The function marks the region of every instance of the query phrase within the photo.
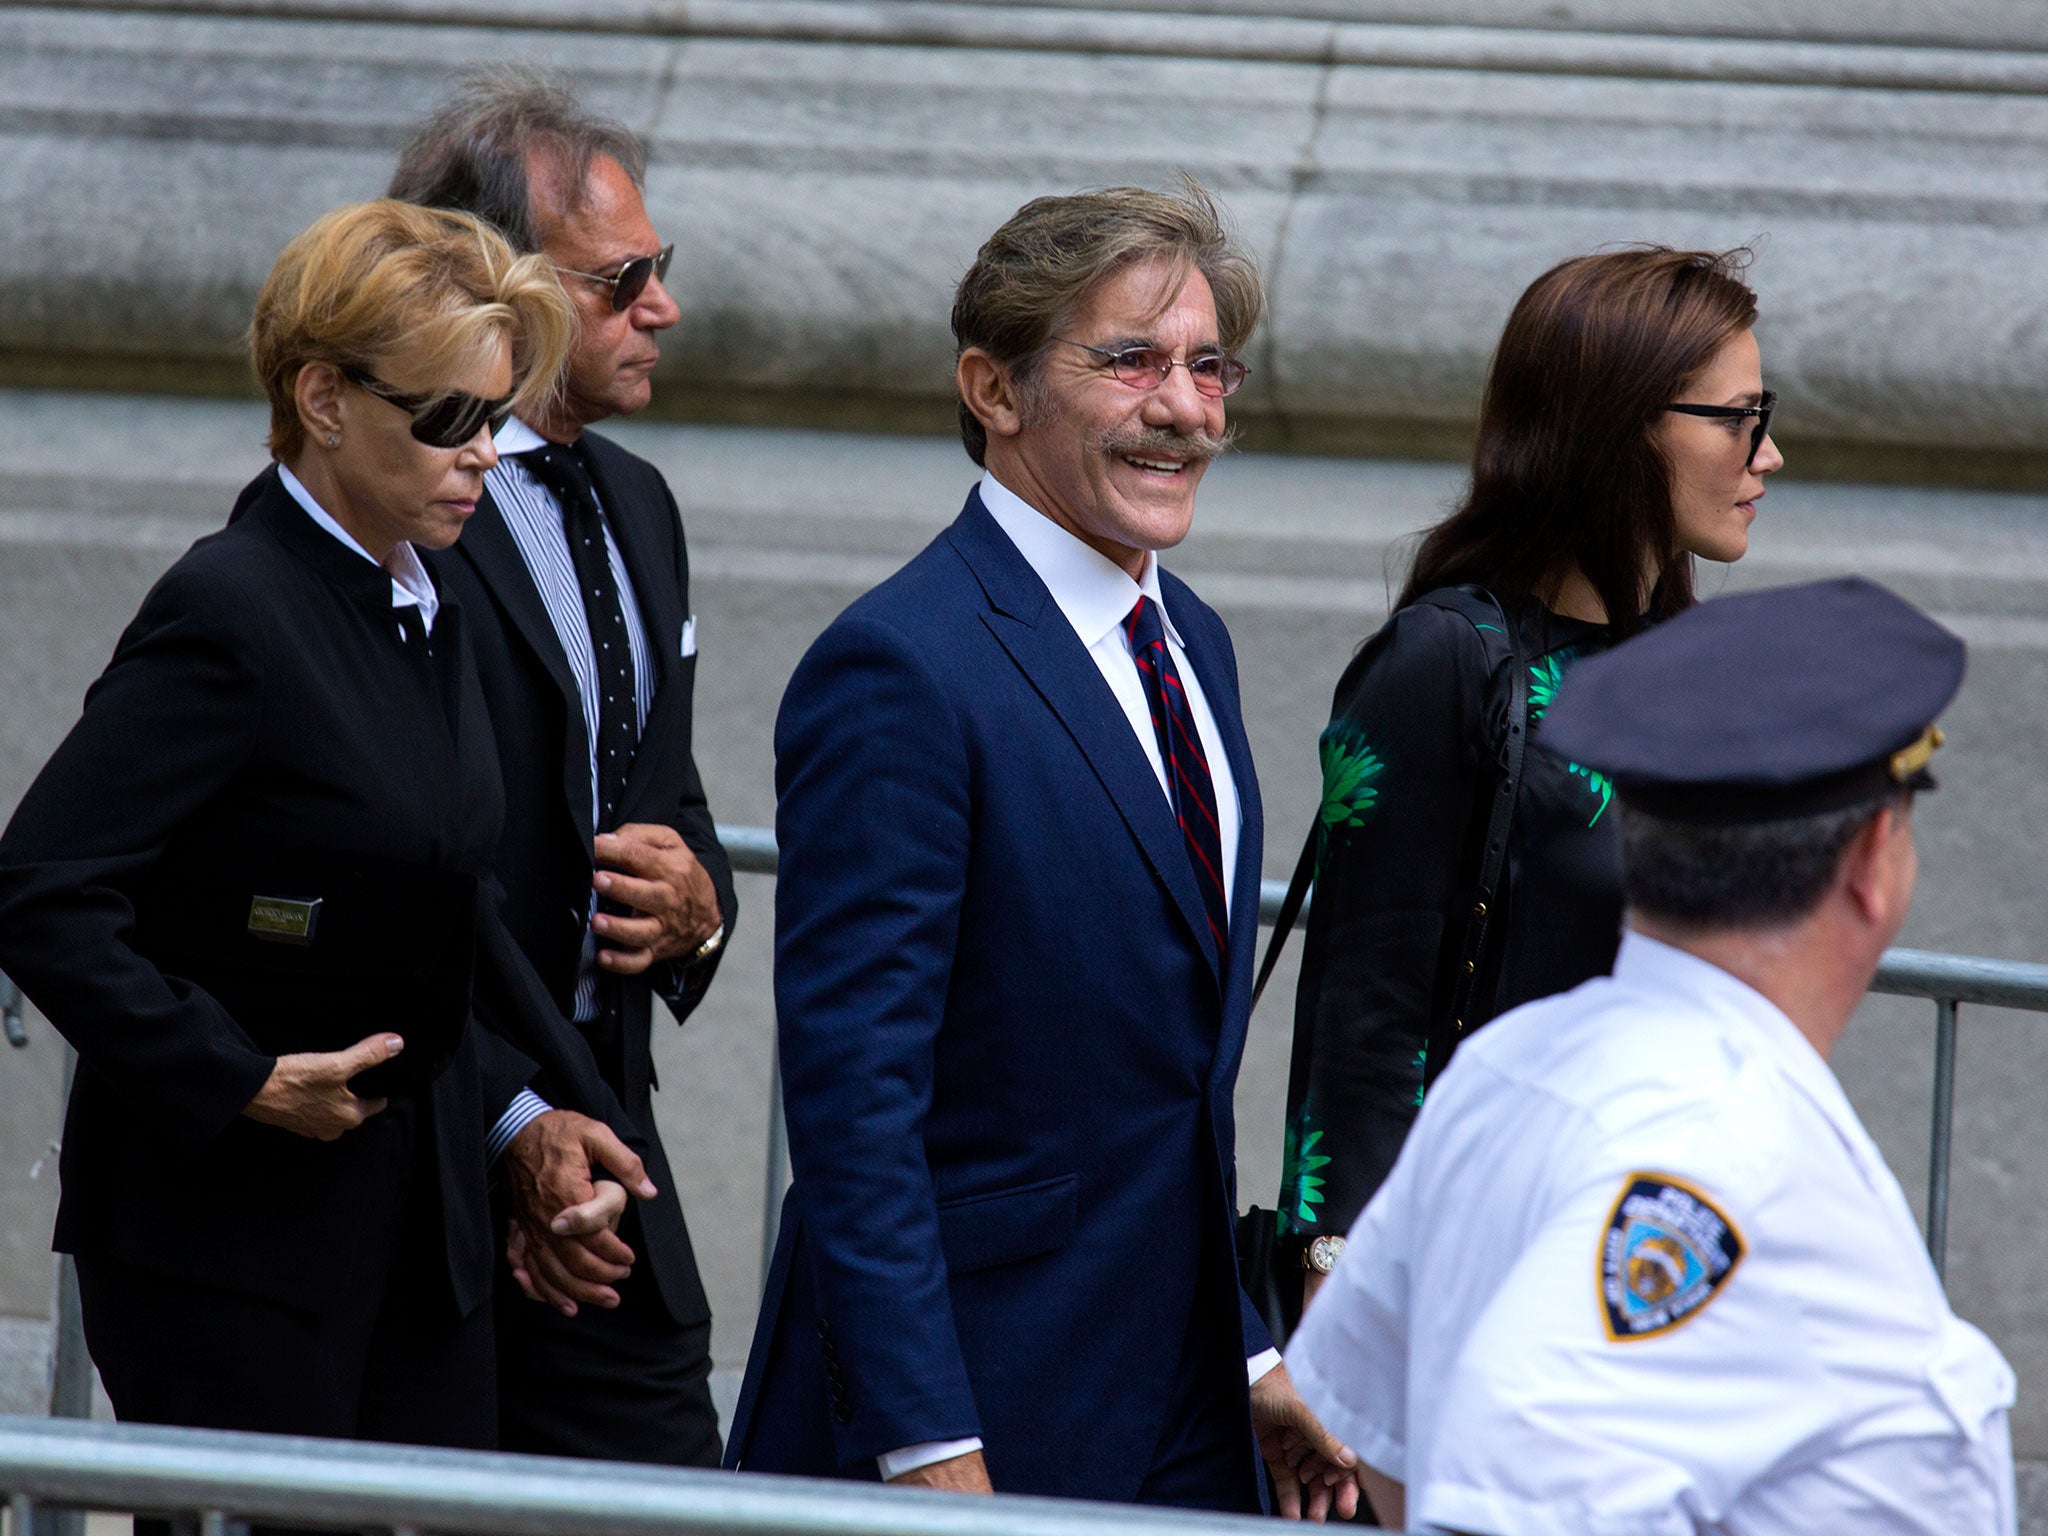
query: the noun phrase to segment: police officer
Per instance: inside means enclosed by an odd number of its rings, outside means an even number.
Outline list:
[[[1990,1341],[1950,1311],[1903,1194],[1826,1063],[1907,911],[1916,871],[1910,812],[1964,669],[1963,643],[1882,587],[1847,578],[1710,601],[1574,670],[1540,728],[1557,754],[1616,785],[1623,805],[1626,929],[1613,975],[1518,1009],[1466,1043],[1431,1094],[1391,1177],[1367,1210],[1286,1357],[1306,1402],[1366,1463],[1361,1479],[1382,1519],[1474,1533],[1909,1532],[1962,1536],[2014,1531],[2013,1472],[2006,1420],[2015,1378]]]

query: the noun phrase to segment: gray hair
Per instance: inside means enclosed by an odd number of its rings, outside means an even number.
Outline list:
[[[1624,803],[1622,807],[1623,891],[1629,905],[1651,916],[1701,928],[1770,928],[1796,922],[1814,912],[1831,885],[1850,841],[1884,808],[1906,809],[1910,794],[1900,799],[1772,822],[1724,825],[1681,822],[1651,815]]]
[[[593,161],[605,156],[619,163],[637,187],[645,184],[646,148],[638,136],[618,121],[587,112],[563,82],[526,67],[501,66],[465,75],[456,95],[424,121],[403,149],[387,195],[417,205],[468,212],[496,226],[518,252],[532,253],[541,250],[543,220],[535,206],[528,164],[535,154],[544,156],[558,176],[569,209],[578,204]]]
[[[1160,257],[1170,261],[1176,281],[1165,289],[1169,295],[1190,270],[1200,270],[1212,288],[1224,350],[1239,351],[1255,329],[1263,309],[1263,291],[1256,259],[1239,241],[1211,194],[1186,175],[1171,194],[1126,185],[1029,201],[985,242],[957,289],[951,317],[957,352],[979,347],[1008,372],[1013,386],[1027,392],[1053,337],[1068,324],[1099,285],[1131,266]],[[987,432],[962,399],[957,411],[964,445],[976,464],[984,463]]]

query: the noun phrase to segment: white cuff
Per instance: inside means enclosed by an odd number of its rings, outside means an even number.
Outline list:
[[[1249,1382],[1255,1384],[1275,1368],[1282,1364],[1282,1357],[1278,1348],[1269,1348],[1247,1360]]]
[[[522,1089],[489,1133],[486,1143],[487,1165],[494,1164],[515,1137],[540,1115],[549,1111],[554,1107],[530,1089]]]
[[[962,1439],[921,1443],[882,1454],[876,1458],[880,1474],[885,1482],[932,1464],[983,1449],[983,1440],[977,1436]]]

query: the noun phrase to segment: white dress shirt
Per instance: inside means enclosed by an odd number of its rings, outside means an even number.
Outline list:
[[[1169,804],[1173,801],[1150,707],[1123,623],[1142,594],[1159,606],[1171,659],[1180,677],[1214,782],[1226,904],[1233,897],[1241,818],[1238,794],[1215,720],[1160,588],[1156,556],[1148,552],[1142,580],[1134,581],[1128,573],[985,473],[979,487],[983,505],[1044,583],[1121,706]],[[982,1448],[980,1437],[929,1443],[883,1454],[877,1460],[884,1479]],[[1249,1376],[1254,1382],[1280,1363],[1279,1351],[1269,1349],[1247,1361]]]
[[[392,576],[392,608],[418,607],[424,630],[431,635],[439,604],[438,593],[411,543],[399,541],[386,562],[379,562],[321,506],[297,476],[281,462],[276,466],[285,489],[318,526],[373,565],[378,565]],[[398,633],[404,638],[402,625]]]
[[[1410,1522],[1491,1536],[1792,1536],[1812,1532],[2012,1536],[2016,1506],[2007,1419],[2015,1377],[1989,1339],[1951,1312],[1905,1197],[1823,1059],[1779,1008],[1723,969],[1630,931],[1611,976],[1516,1010],[1465,1042],[1424,1105],[1390,1177],[1355,1224],[1347,1250],[1288,1347],[1289,1370],[1310,1408],[1372,1466],[1406,1484]]]
[[[1174,619],[1162,598],[1156,556],[1148,552],[1142,581],[1134,581],[1126,571],[1015,495],[988,473],[979,486],[984,506],[1044,583],[1097,666],[1128,719],[1169,803],[1172,795],[1148,700],[1123,623],[1142,594],[1159,606],[1171,659],[1181,678],[1214,783],[1226,905],[1233,897],[1240,826],[1239,799],[1219,730]]]

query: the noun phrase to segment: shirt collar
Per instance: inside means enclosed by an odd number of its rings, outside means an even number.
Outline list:
[[[983,505],[1041,580],[1085,646],[1091,648],[1125,621],[1141,594],[1152,599],[1162,615],[1165,629],[1175,646],[1185,653],[1186,645],[1163,601],[1156,554],[1147,552],[1142,581],[1134,581],[1127,572],[1001,484],[991,473],[985,472],[979,487]]]
[[[1827,1062],[1787,1015],[1774,1003],[1731,973],[1687,951],[1625,927],[1613,971],[1614,980],[1624,985],[1685,998],[1694,1008],[1762,1046],[1786,1074],[1820,1104],[1837,1126],[1856,1126],[1861,1141],[1861,1126]]]
[[[547,441],[532,427],[516,416],[509,416],[494,437],[494,445],[501,458],[547,446]]]
[[[412,545],[405,540],[397,543],[388,562],[379,562],[336,520],[323,508],[289,467],[280,462],[277,466],[280,479],[289,494],[317,525],[369,563],[387,571],[393,582],[392,607],[419,606],[426,627],[430,630],[439,605],[438,593]]]

